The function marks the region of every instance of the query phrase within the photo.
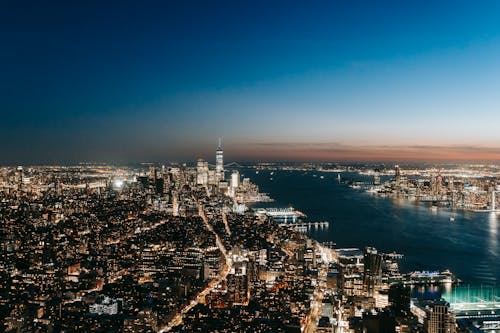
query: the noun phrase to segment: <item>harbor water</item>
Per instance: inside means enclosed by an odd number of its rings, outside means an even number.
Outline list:
[[[261,191],[269,193],[276,202],[258,204],[263,207],[286,207],[291,205],[307,215],[307,221],[330,221],[329,228],[313,227],[308,230],[308,235],[322,242],[332,241],[336,243],[336,247],[358,247],[373,246],[384,252],[396,252],[404,255],[400,266],[402,273],[417,270],[443,270],[448,269],[454,273],[466,284],[479,285],[498,285],[500,281],[500,235],[499,231],[500,215],[493,213],[480,213],[439,207],[435,209],[421,203],[411,202],[405,199],[385,198],[368,193],[362,188],[353,188],[344,182],[338,182],[338,173],[309,171],[275,171],[248,169],[242,169],[243,176],[248,177],[260,187]],[[352,173],[340,173],[341,179],[347,179],[371,182],[371,177]]]

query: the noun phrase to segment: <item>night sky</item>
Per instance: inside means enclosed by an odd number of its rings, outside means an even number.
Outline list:
[[[292,1],[24,1],[0,1],[0,164],[76,163],[82,161],[126,162],[192,160],[202,156],[213,161],[218,137],[224,137],[226,161],[268,160],[327,161],[354,160],[500,160],[500,1],[303,1],[299,4]]]

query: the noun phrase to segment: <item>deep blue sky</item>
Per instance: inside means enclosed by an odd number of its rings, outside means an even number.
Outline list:
[[[0,140],[0,164],[13,164],[91,161],[131,161],[193,159],[200,156],[212,159],[218,136],[224,136],[227,159],[236,160],[261,159],[322,160],[357,159],[434,159],[438,157],[454,159],[500,159],[500,1],[327,1],[321,2],[261,1],[135,1],[12,1],[0,2]]]

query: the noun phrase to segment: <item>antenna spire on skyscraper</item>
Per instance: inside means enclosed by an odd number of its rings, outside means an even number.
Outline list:
[[[216,153],[216,179],[219,181],[224,180],[224,176],[223,157],[222,138],[223,137],[219,137],[219,144]]]

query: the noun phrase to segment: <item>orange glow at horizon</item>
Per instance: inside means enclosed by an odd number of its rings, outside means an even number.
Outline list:
[[[279,143],[275,144],[267,144],[245,145],[233,152],[237,154],[240,158],[276,161],[392,161],[496,161],[500,161],[500,148],[476,146],[386,146],[349,146],[334,144],[300,144]]]

